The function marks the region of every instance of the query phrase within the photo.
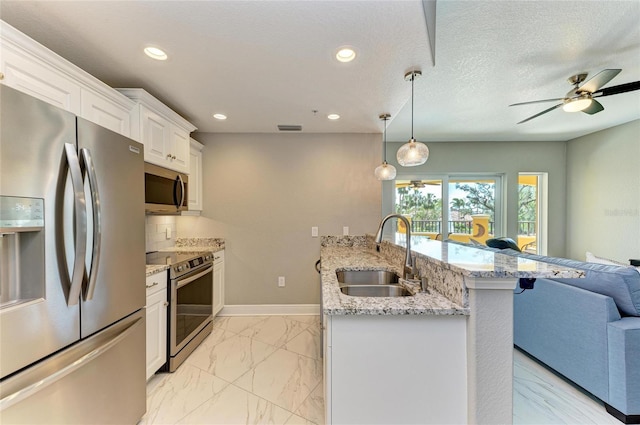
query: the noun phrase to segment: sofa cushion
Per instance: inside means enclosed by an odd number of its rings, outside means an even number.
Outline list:
[[[586,277],[573,279],[552,279],[557,281],[611,297],[620,311],[627,315],[640,316],[640,274],[635,267],[627,267],[590,263],[567,259],[522,253],[515,253],[521,256],[538,261],[560,265],[586,271]]]

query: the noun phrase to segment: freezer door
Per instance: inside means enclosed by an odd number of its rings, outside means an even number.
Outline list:
[[[61,219],[63,206],[63,192],[69,172],[69,160],[80,171],[75,155],[75,117],[67,112],[0,84],[0,196],[38,198],[42,200],[44,211],[44,227],[34,232],[12,233],[6,230],[0,237],[0,347],[0,379],[78,340],[80,335],[80,327],[78,297],[68,303],[70,292],[70,276],[74,258],[69,258],[70,268],[64,258],[63,233],[74,236],[74,229],[64,226]],[[76,218],[76,224],[81,226],[84,215],[82,210]],[[83,277],[80,269],[80,284]],[[65,149],[67,143],[72,149]],[[4,213],[0,212],[0,222]],[[82,232],[75,233],[82,237]]]
[[[145,303],[145,245],[144,174],[143,145],[83,119],[77,117],[78,146],[85,182],[85,194],[87,198],[88,237],[86,265],[87,275],[81,297],[81,334],[84,338],[143,307]]]
[[[143,309],[88,339],[84,340],[28,369],[11,377],[0,385],[0,415],[3,424],[136,424],[146,411],[145,348],[145,313]]]

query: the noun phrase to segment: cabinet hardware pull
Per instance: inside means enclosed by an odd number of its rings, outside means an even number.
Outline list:
[[[150,285],[146,285],[147,290],[148,289],[159,284],[158,282],[154,282]]]
[[[166,158],[167,156],[167,159],[171,159],[172,158],[171,154],[167,154]]]
[[[166,300],[164,303],[164,307],[170,306],[169,305],[169,304]]]

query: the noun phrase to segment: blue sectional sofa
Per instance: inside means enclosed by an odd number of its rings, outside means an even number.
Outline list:
[[[582,279],[538,279],[533,289],[514,296],[514,343],[518,347],[603,401],[609,413],[625,423],[640,424],[640,272],[635,267],[623,267],[590,263],[526,254],[508,249],[499,251],[504,254],[523,257],[585,270],[587,276]]]

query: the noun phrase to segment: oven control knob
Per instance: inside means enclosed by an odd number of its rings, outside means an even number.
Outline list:
[[[179,272],[183,270],[183,266],[180,266],[176,267],[176,270]]]

